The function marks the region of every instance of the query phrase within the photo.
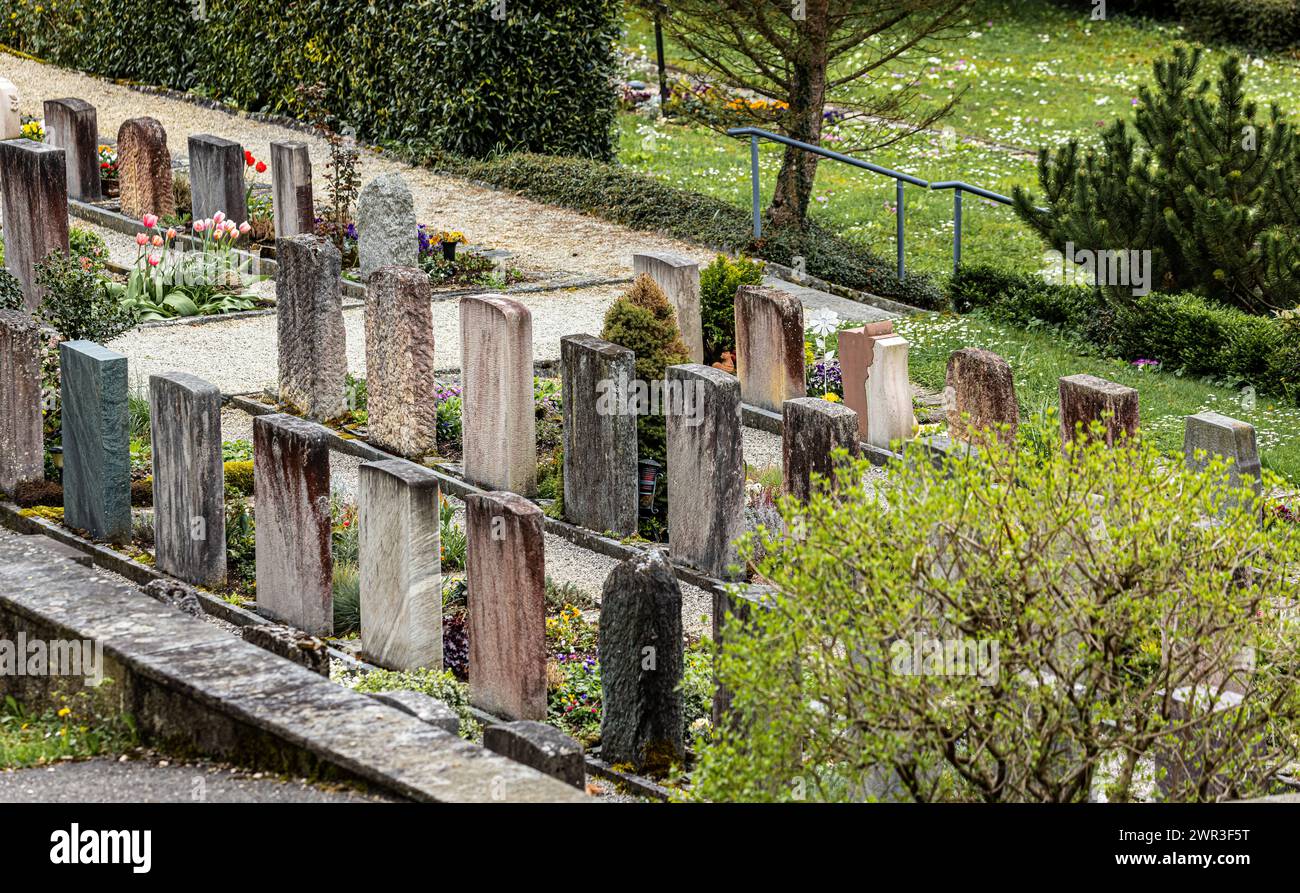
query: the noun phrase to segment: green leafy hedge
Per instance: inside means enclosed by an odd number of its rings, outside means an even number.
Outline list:
[[[1052,284],[1035,275],[1011,272],[991,265],[968,265],[961,267],[950,283],[951,306],[960,313],[979,309],[995,320],[1021,326],[1044,323],[1060,330],[1065,336],[1090,343],[1104,352],[1129,359],[1142,358],[1158,359],[1167,368],[1199,376],[1205,375],[1249,381],[1263,391],[1300,398],[1300,323],[1249,314],[1190,293],[1151,293],[1134,299],[1133,307],[1116,311],[1109,306],[1094,288]]]
[[[1300,0],[1108,0],[1107,14],[1125,13],[1175,21],[1185,25],[1190,34],[1209,43],[1228,42],[1261,49],[1283,49],[1300,44]],[[1058,4],[1069,7],[1084,16],[1091,15],[1092,7],[1077,0],[1057,0]]]
[[[615,0],[507,0],[504,20],[492,18],[498,0],[304,0],[275,6],[252,0],[207,0],[207,18],[194,19],[190,0],[60,0],[45,6],[29,0],[0,0],[0,41],[48,61],[104,75],[202,92],[249,110],[303,116],[298,85],[323,85],[325,110],[369,140],[425,138],[449,150],[478,158],[498,150],[528,150],[602,158],[612,158],[616,102],[612,79],[623,5]]]

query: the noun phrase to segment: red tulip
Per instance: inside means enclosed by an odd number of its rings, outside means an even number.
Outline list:
[[[265,173],[267,169],[267,165],[263,162],[257,161],[255,169],[257,173]]]

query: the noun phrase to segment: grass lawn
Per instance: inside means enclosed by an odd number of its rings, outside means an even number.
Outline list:
[[[0,705],[0,770],[38,766],[71,759],[82,759],[119,753],[138,744],[133,724],[123,716],[106,720],[95,711],[88,693],[80,692],[74,695],[62,697],[60,707],[37,712],[25,708],[11,697],[6,697]]]

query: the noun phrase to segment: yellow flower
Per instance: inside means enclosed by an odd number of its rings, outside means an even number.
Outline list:
[[[834,403],[840,402],[840,397],[833,392],[828,392],[823,395],[823,399],[829,402]]]
[[[71,712],[70,708],[64,707],[57,712],[58,717],[64,717],[70,715]]]

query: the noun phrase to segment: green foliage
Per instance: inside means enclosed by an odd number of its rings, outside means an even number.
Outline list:
[[[545,604],[547,614],[558,614],[567,606],[573,606],[580,610],[590,610],[597,607],[596,600],[574,582],[557,583],[548,574],[545,578]]]
[[[734,305],[737,289],[743,285],[759,285],[763,282],[764,264],[742,257],[734,262],[724,255],[719,256],[700,272],[701,304],[701,319],[706,361],[710,363],[720,360],[724,351],[735,353]]]
[[[440,522],[439,529],[441,556],[441,566],[443,571],[456,571],[465,569],[467,557],[467,536],[464,530],[455,520],[455,511],[449,500],[443,498],[439,507]]]
[[[238,461],[225,461],[224,466],[225,484],[228,491],[232,491],[242,496],[252,496],[254,489],[254,464],[251,459]]]
[[[1231,41],[1251,48],[1282,49],[1295,46],[1300,40],[1300,5],[1294,0],[1174,0],[1178,19],[1187,26],[1189,33],[1208,42]]]
[[[647,274],[641,274],[626,293],[614,302],[607,312],[601,338],[632,350],[635,354],[635,375],[638,382],[650,383],[665,380],[667,366],[689,362],[689,354],[681,338],[674,312],[661,288]],[[640,412],[637,421],[639,458],[664,462],[666,458],[666,423],[662,411],[658,413]]]
[[[370,693],[400,690],[417,691],[441,701],[456,710],[460,717],[460,733],[463,738],[476,738],[480,731],[480,726],[469,710],[468,686],[458,681],[450,672],[421,669],[410,671],[395,671],[375,669],[362,673],[346,670],[336,675],[332,673],[331,678],[359,692]]]
[[[133,314],[118,301],[106,286],[106,281],[71,254],[54,252],[36,265],[36,283],[48,291],[37,309],[38,317],[61,335],[64,340],[85,340],[105,344],[131,328],[136,323]]]
[[[82,690],[69,695],[61,692],[53,695],[54,705],[39,711],[23,705],[7,694],[0,709],[0,769],[13,769],[54,764],[62,761],[110,755],[127,750],[139,743],[136,728],[130,716],[112,711],[105,702],[109,700],[101,691]]]
[[[747,537],[741,554],[750,557],[759,538],[765,554],[756,570],[773,587],[771,599],[744,620],[728,619],[718,676],[735,694],[732,717],[703,749],[694,794],[708,800],[1081,801],[1100,793],[1111,801],[1160,797],[1141,781],[1157,754],[1186,773],[1185,780],[1159,772],[1172,800],[1228,799],[1265,793],[1297,755],[1296,721],[1300,718],[1300,645],[1292,609],[1300,593],[1300,525],[1258,523],[1263,504],[1250,489],[1234,487],[1221,459],[1193,472],[1142,441],[1107,448],[1098,439],[1063,452],[1059,437],[1041,454],[998,445],[942,462],[897,462],[875,487],[863,483],[870,464],[846,458],[834,490],[822,488],[804,505],[782,499],[785,527]],[[1184,713],[1177,699],[1190,691],[1199,707]],[[1240,702],[1223,694],[1229,678],[1240,691]]]
[[[333,599],[333,633],[337,638],[360,632],[361,612],[361,588],[359,568],[355,563],[344,561],[336,561],[333,567],[332,585]]]
[[[255,585],[256,570],[255,533],[255,518],[248,499],[233,490],[227,478],[226,495],[226,514],[225,523],[228,583],[233,587],[252,589]]]
[[[0,266],[0,311],[8,310],[13,311],[25,311],[26,307],[21,285],[15,277],[6,269]]]

